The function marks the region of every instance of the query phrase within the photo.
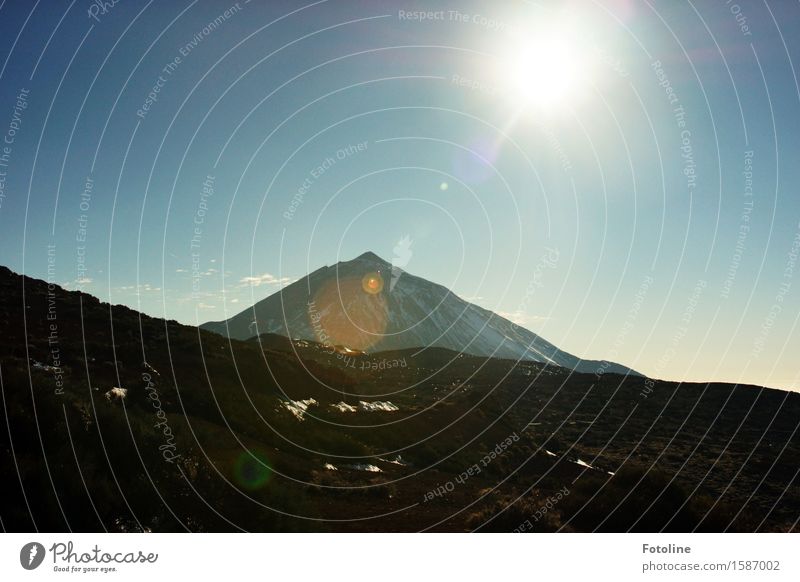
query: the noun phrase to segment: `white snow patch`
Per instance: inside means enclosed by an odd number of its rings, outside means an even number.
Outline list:
[[[33,359],[32,364],[34,369],[36,369],[46,371],[50,371],[55,370],[55,368],[37,361]]]
[[[121,401],[127,397],[128,390],[124,388],[117,387],[113,387],[104,394],[105,398],[110,402],[115,401]]]
[[[558,456],[556,454],[548,450],[545,450],[545,453],[549,456],[554,457]]]
[[[357,463],[359,464],[350,465],[349,467],[356,470],[379,473],[383,472],[380,468],[373,464],[369,464]]]
[[[590,469],[594,469],[595,468],[591,465],[580,459],[579,458],[576,462],[577,465],[585,467]]]
[[[392,412],[399,411],[399,407],[388,401],[375,401],[373,402],[359,401],[359,405],[361,410],[369,412],[382,411],[388,412]]]
[[[380,458],[378,460],[382,461],[387,463],[394,464],[401,466],[407,466],[407,462],[406,464],[402,459],[401,455],[397,454],[393,460],[391,460]]]
[[[336,404],[332,404],[331,407],[336,409],[342,412],[356,412],[357,408],[342,401]]]
[[[294,415],[298,420],[302,421],[304,420],[304,416],[309,406],[315,405],[319,404],[315,399],[311,398],[312,399],[300,400],[296,401],[290,400],[281,402],[282,406]]]
[[[324,466],[325,469],[328,470],[334,471],[338,471],[338,468],[334,465],[330,463],[325,463]]]

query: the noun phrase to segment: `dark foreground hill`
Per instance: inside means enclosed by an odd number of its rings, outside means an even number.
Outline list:
[[[6,531],[292,531],[514,531],[790,531],[800,514],[798,487],[800,399],[797,394],[749,386],[668,383],[608,374],[599,378],[533,362],[472,357],[442,348],[365,353],[267,334],[242,342],[174,322],[156,319],[0,269],[0,466],[4,480],[0,517]]]

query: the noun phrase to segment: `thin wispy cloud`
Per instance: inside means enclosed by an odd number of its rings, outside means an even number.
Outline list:
[[[551,317],[524,313],[520,311],[509,312],[503,311],[496,311],[496,314],[520,326],[526,326],[552,319]]]
[[[248,276],[240,279],[239,283],[243,286],[249,286],[258,287],[264,285],[283,286],[293,281],[290,277],[277,277],[269,273],[263,273],[265,274],[254,276]]]

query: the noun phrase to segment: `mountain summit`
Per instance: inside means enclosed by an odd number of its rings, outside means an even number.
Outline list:
[[[352,261],[365,262],[370,262],[382,265],[388,265],[389,263],[381,258],[376,254],[370,251],[367,251],[362,254]]]
[[[266,333],[270,333],[368,352],[412,348],[440,347],[479,356],[525,360],[551,364],[583,372],[637,373],[619,364],[584,360],[563,351],[534,333],[494,313],[462,299],[443,286],[402,271],[372,252],[366,252],[356,258],[321,268],[277,292],[227,320],[203,324],[201,328],[236,339],[245,340]]]

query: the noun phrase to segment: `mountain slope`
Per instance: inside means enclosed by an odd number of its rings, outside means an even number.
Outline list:
[[[551,364],[586,373],[593,373],[601,368],[603,372],[639,374],[619,364],[584,360],[561,350],[536,334],[492,312],[463,300],[443,286],[398,270],[373,253],[367,252],[355,259],[319,269],[225,321],[205,323],[200,327],[232,338],[244,340],[266,332],[369,352],[412,348],[439,347],[480,356],[532,361]]]
[[[651,382],[637,376],[595,376],[530,362],[472,357],[443,349],[344,354],[317,343],[264,334],[256,341],[226,340],[219,335],[101,302],[96,298],[0,269],[0,474],[7,476],[0,508],[5,531],[451,531],[512,531],[541,513],[543,505],[569,483],[569,495],[536,524],[536,531],[790,531],[797,528],[800,502],[797,468],[800,464],[800,394],[742,385]],[[460,484],[444,494],[433,494],[450,481]],[[481,469],[465,480],[463,471],[478,464]],[[490,462],[486,453],[507,447]]]

